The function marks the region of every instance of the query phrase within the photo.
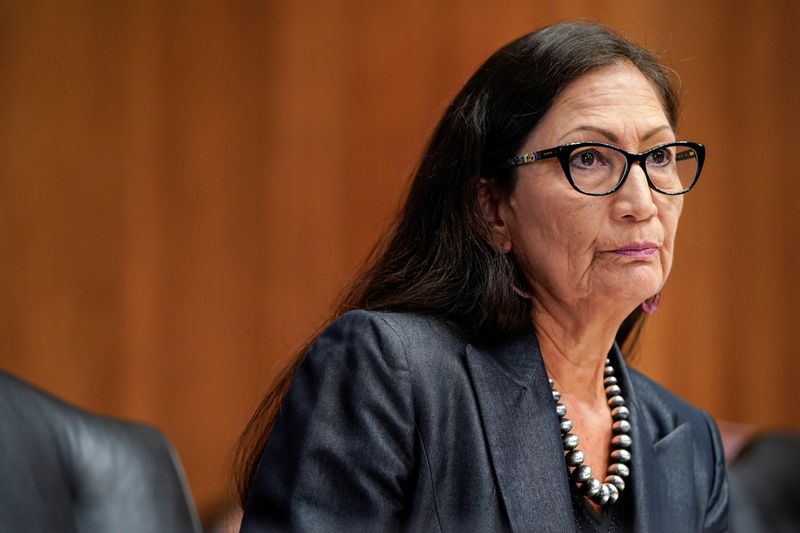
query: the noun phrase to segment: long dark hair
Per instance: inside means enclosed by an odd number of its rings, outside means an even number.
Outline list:
[[[504,162],[513,157],[562,89],[578,77],[595,69],[624,61],[632,63],[649,79],[661,100],[668,120],[675,129],[678,116],[678,96],[667,69],[660,65],[651,53],[606,27],[592,23],[574,22],[553,25],[520,37],[497,51],[478,69],[451,103],[435,130],[418,166],[405,202],[392,227],[374,249],[350,287],[344,293],[330,319],[357,308],[421,313],[442,319],[468,339],[484,340],[528,332],[531,326],[531,301],[520,297],[512,288],[528,286],[510,254],[498,253],[489,243],[489,230],[478,206],[477,187],[480,177],[494,180],[506,194],[513,190],[516,172],[504,168]],[[238,491],[243,507],[258,466],[260,456],[278,409],[294,373],[308,346],[300,351],[263,400],[250,421],[240,441],[236,459]],[[621,324],[616,337],[620,345],[635,335],[641,325],[641,311],[637,309]]]

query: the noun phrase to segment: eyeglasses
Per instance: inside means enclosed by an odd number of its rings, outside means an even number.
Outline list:
[[[678,195],[686,193],[694,187],[702,169],[705,156],[705,147],[699,143],[684,141],[678,141],[659,145],[638,154],[633,154],[609,144],[594,142],[585,142],[573,143],[517,156],[507,162],[508,168],[525,165],[549,158],[557,158],[570,185],[578,192],[593,196],[602,196],[614,193],[622,187],[633,164],[637,162],[644,172],[649,188],[667,195]]]

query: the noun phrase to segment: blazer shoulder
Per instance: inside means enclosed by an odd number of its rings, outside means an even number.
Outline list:
[[[689,423],[693,428],[697,436],[704,440],[718,438],[718,430],[715,423],[708,413],[701,409],[692,405],[636,370],[628,368],[636,395],[637,401],[643,409],[647,420],[651,425],[656,439],[668,434],[682,424]]]
[[[407,365],[415,366],[420,358],[430,362],[432,352],[442,356],[449,354],[463,354],[467,342],[442,320],[428,315],[414,313],[377,311],[359,309],[342,314],[328,326],[321,336],[339,335],[344,332],[354,341],[361,342],[370,339],[378,342],[390,351],[402,351]]]
[[[703,531],[728,531],[728,485],[725,471],[723,447],[719,430],[711,416],[704,411],[689,404],[637,371],[629,369],[638,404],[643,408],[644,415],[654,434],[655,442],[668,440],[664,438],[685,424],[690,427],[695,451],[695,482],[700,493],[705,496],[704,504]]]
[[[380,313],[363,310],[354,310],[341,315],[328,324],[313,341],[305,355],[302,365],[325,366],[332,362],[347,366],[364,363],[371,360],[377,363],[379,358],[381,364],[393,369],[403,371],[408,369],[405,344],[395,328],[384,319]]]
[[[408,312],[386,311],[379,311],[364,309],[356,309],[347,312],[334,319],[328,326],[342,327],[350,324],[367,325],[373,325],[380,330],[387,329],[402,337],[408,337],[410,341],[412,337],[420,337],[426,339],[430,336],[447,335],[457,339],[456,333],[441,320],[429,315]]]

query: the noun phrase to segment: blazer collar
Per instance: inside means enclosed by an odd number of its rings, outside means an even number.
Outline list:
[[[474,385],[498,484],[513,531],[567,531],[575,528],[566,464],[564,460],[558,420],[536,336],[531,334],[497,344],[479,346],[467,345],[466,354],[467,367]],[[692,472],[693,466],[691,427],[684,423],[661,437],[657,434],[644,405],[638,398],[629,372],[616,343],[609,355],[631,412],[632,438],[631,489],[622,497],[632,497],[636,531],[659,531],[668,526],[674,530],[693,530],[697,524],[676,522],[687,519],[694,496],[692,483],[686,483],[674,472]]]
[[[562,456],[562,444],[559,431],[559,423],[537,341],[533,334],[496,345],[479,347],[468,344],[466,351],[467,366],[474,384],[497,482],[513,531],[546,531],[561,532],[575,529],[565,462]]]
[[[634,501],[636,531],[694,531],[700,528],[690,510],[694,500],[694,484],[691,480],[687,483],[686,475],[694,472],[694,460],[693,437],[690,425],[686,423],[677,425],[661,435],[654,423],[647,402],[638,396],[632,379],[618,346],[615,344],[609,356],[631,412],[631,434],[633,441],[631,471],[632,496]]]

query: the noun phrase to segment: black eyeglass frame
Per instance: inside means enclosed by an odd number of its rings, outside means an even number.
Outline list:
[[[580,142],[567,144],[539,151],[522,154],[514,157],[507,162],[507,167],[517,167],[533,163],[545,159],[558,158],[565,176],[573,189],[582,194],[593,196],[604,196],[614,193],[622,187],[628,176],[633,163],[638,162],[645,175],[649,188],[663,194],[673,196],[684,194],[693,188],[697,182],[703,167],[705,156],[705,148],[702,144],[690,141],[675,141],[661,144],[637,154],[630,153],[614,145],[598,142]],[[599,193],[586,192],[577,187],[572,178],[569,166],[569,158],[575,150],[591,146],[599,146],[615,150],[626,157],[626,166],[618,182],[610,191]],[[694,157],[698,160],[695,174],[689,186],[678,192],[670,192],[659,189],[652,181],[647,172],[646,160],[649,155],[658,150],[671,146],[684,147],[694,151],[694,155],[684,155],[692,153],[690,151],[678,152],[675,159],[680,160]]]

